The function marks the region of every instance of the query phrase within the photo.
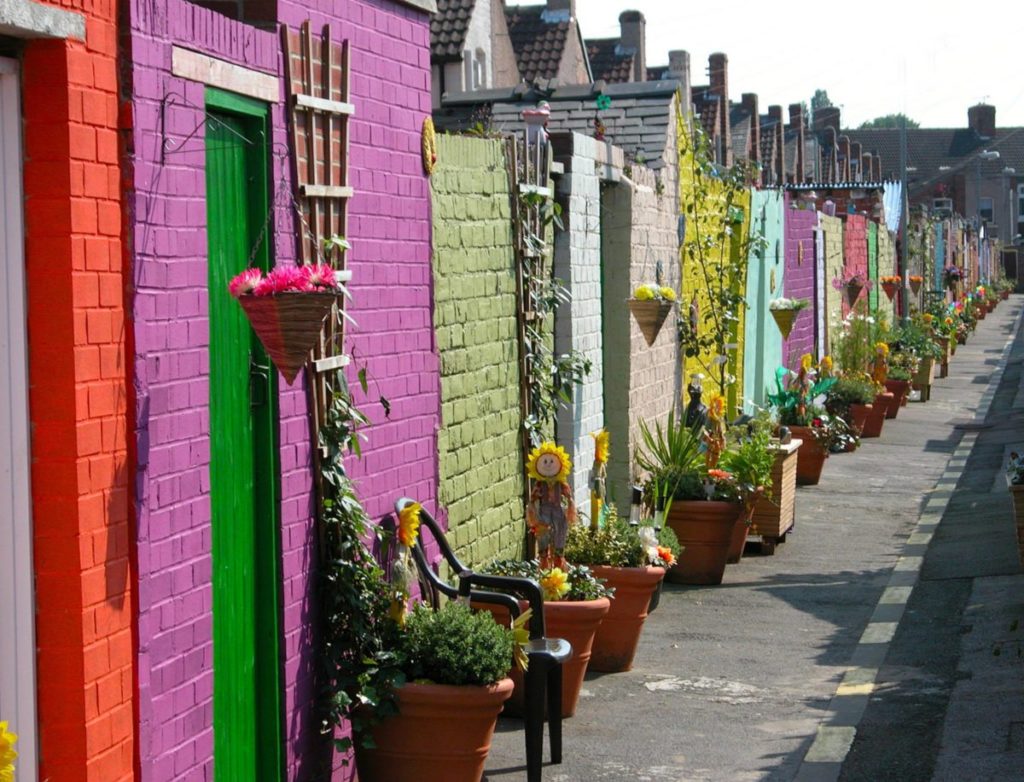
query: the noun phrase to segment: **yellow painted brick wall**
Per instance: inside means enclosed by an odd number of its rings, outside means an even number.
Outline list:
[[[826,328],[828,337],[826,352],[831,354],[836,336],[842,329],[842,292],[834,287],[832,280],[843,277],[844,267],[844,239],[843,224],[840,218],[819,214],[819,227],[824,233],[825,268]]]

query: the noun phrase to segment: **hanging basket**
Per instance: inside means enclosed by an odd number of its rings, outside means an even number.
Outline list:
[[[275,295],[265,296],[244,295],[238,299],[256,333],[271,359],[291,386],[300,370],[310,359],[310,353],[316,344],[324,321],[337,299],[336,293],[283,292]]]
[[[898,290],[898,284],[893,282],[883,282],[882,287],[888,298],[891,302],[893,300]]]
[[[864,287],[863,285],[855,284],[848,284],[844,287],[844,293],[848,306],[852,309],[860,295],[860,294]]]
[[[914,295],[917,295],[920,290],[922,282],[921,280],[916,280],[912,279],[909,281],[909,285]]]
[[[653,345],[661,329],[663,324],[672,308],[672,303],[664,300],[647,300],[629,299],[627,303],[649,347]]]
[[[783,339],[787,339],[791,332],[799,310],[789,309],[774,309],[770,311],[782,335]]]

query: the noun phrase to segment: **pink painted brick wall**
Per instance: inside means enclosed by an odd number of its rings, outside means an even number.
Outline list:
[[[791,298],[806,298],[812,302],[812,306],[798,313],[791,334],[783,343],[783,360],[788,368],[797,369],[801,354],[814,353],[817,312],[815,305],[815,270],[816,264],[814,231],[817,225],[817,212],[812,209],[790,209],[791,196],[787,194],[784,217],[785,225],[784,229],[785,267],[784,284],[785,296]]]
[[[844,215],[844,273],[848,276],[858,272],[866,280],[868,276],[867,225],[867,218],[861,215],[851,215]],[[864,289],[857,301],[867,301],[867,288]],[[844,316],[849,312],[849,308],[844,299],[843,308]]]
[[[129,183],[130,235],[133,266],[138,448],[139,668],[139,750],[143,780],[212,779],[212,646],[210,534],[205,167],[201,133],[161,163],[161,101],[167,138],[181,140],[203,121],[204,86],[171,75],[171,45],[176,44],[280,77],[280,39],[179,0],[131,0],[129,7],[130,60],[124,67],[135,160]],[[358,109],[351,123],[351,183],[357,192],[349,207],[354,328],[350,342],[358,365],[368,364],[373,400],[381,393],[393,403],[389,420],[376,402],[363,405],[373,420],[363,462],[350,465],[371,518],[381,519],[399,494],[410,494],[435,507],[439,374],[432,336],[429,189],[419,163],[419,125],[430,110],[428,16],[386,0],[281,2],[280,22],[294,26],[311,17],[315,29],[330,21],[335,37],[352,41],[352,99]],[[313,504],[306,394],[300,382],[290,388],[282,382],[280,396],[282,599],[286,755],[289,779],[322,779],[323,742],[314,708]],[[293,219],[288,207],[279,207],[274,220],[276,262],[294,263]],[[288,140],[283,101],[272,106],[272,142],[279,151]],[[291,188],[289,167],[276,151],[272,174],[275,187]]]

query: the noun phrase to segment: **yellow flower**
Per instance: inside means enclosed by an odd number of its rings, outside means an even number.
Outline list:
[[[676,301],[677,296],[675,290],[670,287],[662,286],[660,289],[660,294],[663,299],[667,301]]]
[[[725,400],[723,396],[716,394],[709,399],[708,410],[708,418],[715,421],[719,421],[723,419],[725,414]]]
[[[522,614],[513,621],[512,626],[513,635],[515,643],[514,652],[514,661],[521,671],[526,671],[528,668],[528,656],[524,648],[528,645],[530,638],[530,633],[528,628],[528,624],[532,614],[532,609],[526,609]]]
[[[640,301],[653,300],[655,297],[654,291],[647,285],[641,285],[636,288],[634,292],[634,298]]]
[[[944,323],[948,326],[953,325],[953,319],[950,317],[946,317]]]
[[[803,371],[807,372],[811,370],[813,366],[813,357],[810,353],[806,353],[801,356],[801,367]]]
[[[889,352],[889,347],[887,343],[881,341],[876,343],[875,348],[876,351],[880,356],[884,357],[888,356]]]
[[[5,721],[0,721],[0,782],[13,782],[14,778],[14,761],[19,754],[12,748],[17,740],[17,735],[7,730],[9,724]]]
[[[556,567],[542,573],[540,580],[540,585],[543,592],[544,599],[547,601],[558,601],[570,591],[571,586],[568,580],[567,574],[559,568]]]
[[[833,368],[833,360],[831,356],[825,355],[822,359],[820,363],[820,368],[822,375],[826,376],[830,375]]]
[[[605,429],[591,434],[595,442],[595,462],[599,464],[607,464],[610,450],[610,433]]]
[[[420,514],[422,507],[418,502],[412,502],[403,508],[399,514],[399,521],[398,538],[401,544],[411,549],[414,546],[418,536],[418,531],[420,524]]]
[[[930,324],[934,319],[933,315],[929,313],[925,313],[923,316],[923,320],[926,324]]]
[[[571,460],[564,449],[552,442],[544,442],[530,453],[526,465],[529,477],[536,481],[544,481],[552,484],[565,482],[571,469]]]

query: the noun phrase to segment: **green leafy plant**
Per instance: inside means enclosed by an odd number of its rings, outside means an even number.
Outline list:
[[[771,448],[771,435],[769,430],[762,426],[740,426],[730,428],[727,433],[728,448],[723,454],[721,461],[722,468],[732,474],[737,486],[738,492],[745,500],[753,497],[759,488],[770,498],[772,494],[772,473],[775,462],[775,453]]]
[[[674,412],[670,410],[665,427],[659,421],[655,421],[653,431],[643,419],[639,423],[641,442],[634,455],[634,463],[637,469],[648,474],[644,494],[648,502],[656,507],[663,507],[673,499],[699,499],[705,497],[704,485],[702,441],[703,425],[699,423],[689,428],[682,417],[677,419]]]
[[[533,579],[541,585],[546,600],[583,601],[613,596],[614,589],[605,586],[604,580],[596,577],[587,565],[568,564],[565,569],[551,568],[546,570],[541,568],[539,561],[535,560],[497,560],[484,567],[483,572],[498,575],[502,575]],[[563,592],[558,592],[554,581],[569,587]],[[556,591],[559,596],[553,597]]]
[[[683,549],[674,531],[666,525],[657,531],[657,540],[659,545],[667,549],[671,552],[673,560],[677,561]]]
[[[848,420],[848,416],[851,405],[867,405],[873,402],[877,394],[877,389],[872,382],[858,377],[843,377],[838,380],[828,393],[826,404],[827,409],[834,414],[839,415]]]
[[[436,611],[422,604],[417,605],[407,616],[404,631],[401,636],[400,647],[406,675],[410,680],[452,685],[490,685],[504,678],[512,665],[515,643],[513,631],[497,624],[489,612],[474,612],[465,604],[456,601],[447,603]]]
[[[626,522],[613,515],[600,529],[592,530],[587,524],[575,524],[570,526],[564,556],[571,562],[578,565],[595,566],[604,565],[616,567],[639,567],[647,564],[644,549],[637,531]]]

